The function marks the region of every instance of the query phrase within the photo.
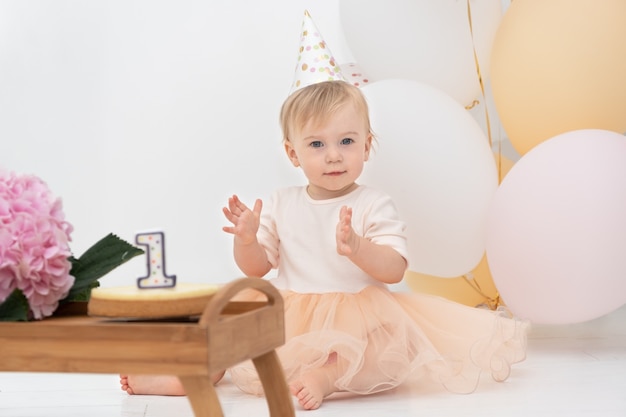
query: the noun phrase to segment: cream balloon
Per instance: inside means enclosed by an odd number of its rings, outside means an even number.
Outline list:
[[[361,182],[383,189],[391,195],[408,227],[409,251],[409,268],[413,271],[446,278],[457,277],[473,269],[483,257],[488,205],[496,190],[498,181],[494,158],[484,133],[469,113],[457,102],[448,95],[432,86],[409,80],[382,80],[361,88],[370,106],[372,126],[377,136],[377,146],[366,165]]]
[[[410,79],[430,84],[444,91],[464,106],[472,103],[480,94],[480,87],[474,52],[478,56],[482,78],[487,80],[490,63],[490,52],[497,28],[502,18],[502,6],[499,0],[472,2],[453,0],[367,0],[340,0],[340,15],[345,37],[355,59],[373,81],[393,78]],[[472,23],[470,30],[470,14]]]
[[[506,305],[517,315],[537,323],[558,324],[581,322],[596,318],[612,311],[626,303],[626,166],[626,136],[603,130],[579,130],[562,134],[543,142],[532,149],[513,165],[496,192],[490,211],[487,231],[486,254],[493,279]]]
[[[481,305],[489,306],[492,309],[499,307],[499,295],[491,276],[485,255],[474,269],[463,276],[452,278],[443,278],[435,276],[408,271],[404,274],[404,280],[409,288],[413,291],[440,296],[459,303],[474,307]]]
[[[502,20],[495,37],[491,60],[491,82],[495,104],[504,129],[517,152],[522,155],[538,144],[558,134],[581,129],[602,129],[622,133],[626,131],[626,1],[622,0],[525,0],[512,2]]]

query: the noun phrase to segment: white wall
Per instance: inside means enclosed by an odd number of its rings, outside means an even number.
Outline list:
[[[231,238],[220,230],[226,223],[220,210],[231,193],[239,193],[246,202],[264,196],[277,186],[302,182],[302,178],[283,155],[277,112],[290,87],[299,41],[299,34],[304,8],[308,8],[340,63],[351,60],[339,29],[338,1],[174,1],[155,0],[95,1],[70,0],[42,1],[4,0],[0,5],[0,167],[7,170],[38,175],[62,198],[67,219],[74,225],[72,249],[77,256],[110,231],[132,242],[137,231],[160,229],[166,232],[167,270],[183,281],[224,282],[240,275],[231,258]],[[104,286],[131,283],[145,272],[144,258],[136,258],[101,281]]]
[[[39,175],[63,201],[67,219],[74,225],[72,249],[77,256],[110,231],[132,242],[137,231],[165,230],[168,272],[187,282],[225,282],[241,275],[231,257],[231,237],[220,230],[226,223],[221,211],[229,195],[237,192],[245,202],[268,195],[276,186],[303,183],[302,175],[289,165],[283,154],[277,112],[291,84],[304,8],[308,9],[340,64],[353,61],[340,29],[338,0],[208,1],[139,0],[85,1],[79,0],[3,0],[0,4],[0,169]],[[104,286],[132,284],[137,277],[145,275],[145,258],[136,258],[101,281]]]

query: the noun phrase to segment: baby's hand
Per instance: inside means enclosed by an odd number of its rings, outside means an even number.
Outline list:
[[[228,233],[233,234],[239,239],[242,244],[252,243],[256,240],[256,236],[260,223],[260,218],[262,207],[262,201],[259,199],[256,200],[252,211],[243,203],[239,199],[235,194],[228,201],[228,207],[223,207],[223,212],[225,216],[234,226],[223,226],[223,230]]]
[[[359,248],[360,242],[359,236],[354,231],[351,225],[352,213],[352,209],[346,206],[343,206],[340,211],[339,222],[337,226],[336,233],[337,251],[340,255],[349,256],[357,253]]]

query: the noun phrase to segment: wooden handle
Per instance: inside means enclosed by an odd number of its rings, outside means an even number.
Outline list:
[[[268,299],[267,303],[262,304],[266,307],[283,309],[283,301],[281,296],[277,289],[270,283],[260,278],[239,278],[223,286],[211,299],[208,303],[199,321],[199,325],[205,327],[211,323],[219,321],[220,317],[227,306],[237,294],[246,289],[254,289],[266,295]]]

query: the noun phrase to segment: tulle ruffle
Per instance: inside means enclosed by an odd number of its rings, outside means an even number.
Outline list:
[[[467,393],[475,391],[482,372],[488,372],[496,381],[504,381],[509,377],[512,365],[525,358],[528,323],[512,318],[501,312],[468,307],[439,297],[416,293],[395,293],[383,288],[371,286],[358,293],[302,294],[281,290],[285,305],[286,344],[277,350],[288,382],[292,382],[310,370],[324,366],[330,359],[337,364],[338,376],[335,385],[338,391],[369,394],[391,389],[401,384],[410,376],[428,375],[452,392]],[[263,391],[254,366],[248,361],[229,370],[234,383],[245,392],[261,395]],[[252,292],[243,298],[256,299],[263,296]]]

